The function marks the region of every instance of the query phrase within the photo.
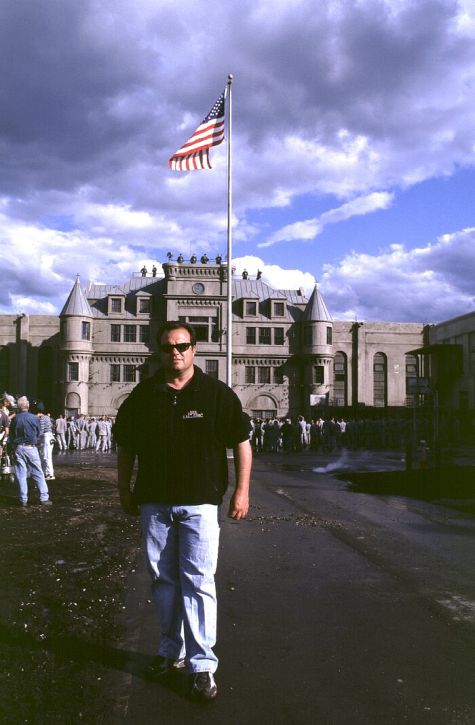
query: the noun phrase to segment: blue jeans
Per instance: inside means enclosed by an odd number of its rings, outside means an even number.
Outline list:
[[[216,672],[218,660],[212,649],[216,641],[217,609],[215,575],[217,564],[220,526],[218,506],[209,504],[187,506],[183,505],[172,506],[168,505],[146,504],[141,506],[142,528],[148,567],[152,577],[152,593],[160,621],[160,634],[159,655],[174,659],[186,656],[187,667],[193,672]]]
[[[40,501],[46,501],[49,497],[48,487],[45,480],[41,464],[39,453],[36,446],[18,445],[15,450],[15,474],[19,490],[19,499],[22,504],[28,502],[28,487],[27,478],[29,474],[37,486],[40,497]]]

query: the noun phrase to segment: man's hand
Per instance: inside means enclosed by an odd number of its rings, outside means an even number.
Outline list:
[[[240,520],[246,517],[249,509],[249,497],[247,492],[242,492],[236,491],[232,496],[230,502],[228,513],[228,517],[236,520]]]
[[[130,482],[136,455],[119,446],[117,459],[118,481],[118,489],[121,507],[126,514],[133,516],[139,516],[139,510],[137,506],[133,501],[132,493],[130,487]]]
[[[249,485],[252,460],[252,449],[248,439],[235,446],[233,450],[235,468],[236,484],[234,492],[231,498],[228,513],[228,517],[238,520],[245,518],[249,509]]]
[[[123,511],[127,514],[133,516],[139,516],[139,510],[137,506],[133,501],[132,494],[130,490],[119,491],[120,500],[120,504]]]

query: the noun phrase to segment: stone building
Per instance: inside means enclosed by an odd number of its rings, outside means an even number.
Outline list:
[[[250,416],[263,417],[318,413],[330,409],[350,410],[398,408],[409,404],[425,392],[418,387],[429,369],[438,367],[434,357],[442,343],[450,342],[451,354],[462,355],[456,390],[443,391],[453,403],[475,407],[474,373],[475,363],[475,313],[430,328],[420,323],[393,323],[333,321],[317,286],[308,299],[301,290],[275,290],[260,279],[246,274],[233,278],[232,385]],[[158,364],[155,339],[158,326],[167,319],[179,319],[193,324],[198,338],[196,364],[209,374],[226,379],[227,264],[202,261],[169,261],[163,265],[164,277],[148,276],[145,270],[119,286],[88,284],[84,289],[77,278],[59,316],[31,315],[0,315],[0,389],[43,399],[49,411],[56,413],[114,416],[119,405],[142,377],[152,374]]]

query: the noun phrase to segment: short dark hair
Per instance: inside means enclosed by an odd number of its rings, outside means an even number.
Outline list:
[[[175,320],[171,321],[168,321],[162,324],[159,329],[157,333],[156,340],[158,345],[160,345],[162,336],[165,332],[169,332],[173,330],[179,329],[183,329],[187,331],[190,336],[190,340],[192,347],[196,347],[196,334],[193,327],[188,323]]]

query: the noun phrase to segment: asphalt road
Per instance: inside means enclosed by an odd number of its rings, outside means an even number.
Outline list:
[[[116,691],[116,711],[111,714],[110,723],[225,723],[243,725],[266,722],[299,725],[383,725],[390,724],[473,725],[475,721],[475,518],[449,509],[410,499],[352,493],[331,474],[313,472],[312,466],[323,467],[317,460],[266,456],[255,460],[251,512],[246,522],[223,522],[219,571],[218,699],[210,705],[198,705],[187,699],[188,677],[180,674],[167,684],[146,683],[140,671],[154,653],[158,628],[149,596],[148,579],[141,564],[131,575],[125,617],[127,628],[121,647],[130,654],[127,672],[113,672],[107,686]]]

